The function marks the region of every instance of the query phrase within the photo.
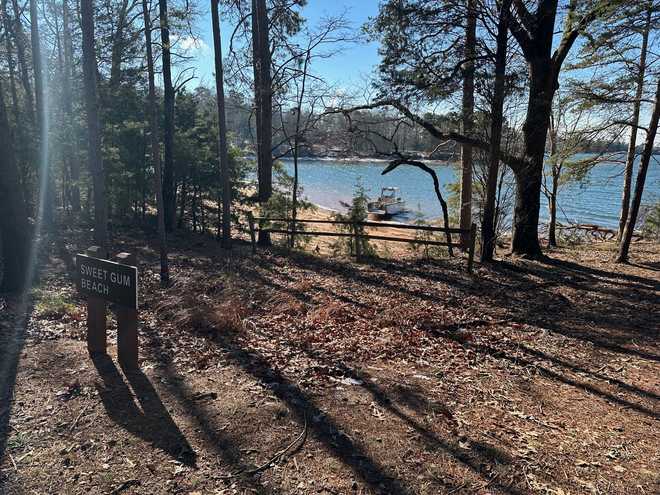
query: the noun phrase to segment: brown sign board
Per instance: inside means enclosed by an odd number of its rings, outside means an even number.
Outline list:
[[[138,292],[137,288],[138,280],[137,267],[97,258],[87,256],[83,254],[76,254],[76,283],[79,293],[85,296],[99,298],[129,308],[138,309]]]

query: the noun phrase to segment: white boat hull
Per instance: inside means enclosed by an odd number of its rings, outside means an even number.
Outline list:
[[[384,205],[384,209],[387,215],[394,215],[399,214],[404,212],[405,208],[405,204],[403,203],[394,203],[392,204]]]

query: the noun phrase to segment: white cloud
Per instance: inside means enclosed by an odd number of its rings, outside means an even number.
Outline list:
[[[207,55],[211,53],[211,48],[203,39],[188,35],[183,37],[173,36],[173,45],[191,55]]]

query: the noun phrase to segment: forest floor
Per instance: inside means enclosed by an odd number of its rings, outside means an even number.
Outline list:
[[[357,263],[349,259],[316,254],[313,241],[305,253],[273,249],[251,254],[248,243],[238,243],[228,258],[210,238],[192,234],[171,239],[173,287],[160,289],[154,237],[145,242],[143,231],[115,231],[113,249],[138,253],[140,268],[140,372],[123,372],[115,362],[116,321],[109,319],[109,357],[90,359],[85,346],[85,309],[71,282],[72,256],[89,245],[89,231],[67,230],[47,242],[26,325],[17,325],[15,301],[0,301],[0,373],[15,383],[13,404],[0,403],[0,494],[162,494],[495,494],[651,494],[660,492],[660,349],[658,345],[660,314],[660,244],[634,243],[633,265],[613,265],[614,245],[605,243],[551,250],[547,262],[507,259],[467,275],[464,259],[421,260],[412,254]],[[15,378],[12,374],[10,340],[23,344]]]

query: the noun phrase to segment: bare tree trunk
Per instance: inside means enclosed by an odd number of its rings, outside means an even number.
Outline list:
[[[302,71],[302,79],[300,93],[298,98],[296,112],[297,110],[295,133],[293,147],[294,175],[292,195],[292,210],[293,230],[296,231],[296,224],[298,205],[299,173],[299,156],[301,125],[301,118],[303,110],[303,102],[305,94],[308,69],[310,61],[310,52],[308,49]],[[295,233],[290,236],[289,245],[292,249],[295,245]]]
[[[651,157],[653,153],[654,144],[660,118],[660,77],[657,83],[654,107],[650,122],[643,152],[641,158],[629,215],[624,231],[624,234],[619,247],[619,252],[616,261],[620,263],[624,263],[628,261],[629,251],[630,245],[637,220],[645,183],[648,168]]]
[[[164,156],[163,179],[163,195],[165,210],[165,223],[167,231],[173,231],[176,223],[176,199],[174,177],[174,112],[175,98],[171,72],[171,50],[169,30],[167,0],[159,0],[160,24],[162,52],[162,65],[164,92]]]
[[[28,116],[32,124],[36,126],[36,120],[34,112],[34,98],[28,70],[28,63],[25,51],[26,40],[20,16],[21,10],[17,0],[12,0],[15,27],[14,31],[21,76],[22,85],[25,92],[25,105]]]
[[[552,182],[550,191],[545,193],[548,201],[549,212],[550,216],[548,228],[548,246],[557,247],[556,234],[556,223],[557,195],[562,165],[557,156],[558,131],[559,121],[562,111],[559,109],[557,118],[553,118],[553,114],[550,115],[550,128],[549,132],[550,144],[551,168],[551,178]]]
[[[124,53],[124,49],[126,44],[124,31],[126,27],[127,18],[129,14],[129,0],[122,0],[116,22],[116,28],[112,36],[111,59],[109,85],[111,92],[115,92],[119,87],[121,80],[121,66]]]
[[[37,4],[36,0],[30,0],[29,4],[30,8],[30,23],[31,39],[32,59],[34,75],[35,93],[35,98],[38,124],[40,133],[44,120],[44,101],[43,78],[40,40],[38,19]]]
[[[547,64],[545,60],[540,60],[530,65],[530,86],[527,113],[525,122],[523,126],[524,164],[514,171],[516,180],[516,199],[514,211],[514,224],[511,249],[512,253],[536,258],[542,254],[538,238],[538,226],[544,157],[552,104],[552,100],[555,90],[556,81],[552,67]]]
[[[272,195],[272,117],[271,56],[269,38],[269,31],[266,0],[252,0],[253,9],[252,20],[253,60],[255,79],[255,99],[257,107],[258,121],[257,129],[258,183],[258,197],[261,204],[266,204]],[[259,231],[259,244],[269,244],[270,240],[268,234]]]
[[[154,168],[154,187],[156,198],[159,247],[160,257],[160,281],[163,286],[169,284],[169,271],[167,251],[167,244],[165,222],[163,193],[159,136],[158,111],[158,104],[156,99],[154,62],[151,32],[152,26],[148,1],[142,0],[143,16],[147,59],[148,81],[148,110],[150,130],[151,157]]]
[[[558,189],[559,173],[553,169],[552,184],[549,201],[549,208],[550,218],[548,230],[548,239],[549,246],[556,247],[557,245],[556,235],[557,213],[557,195]]]
[[[96,244],[106,249],[107,243],[107,215],[104,168],[101,150],[101,135],[98,111],[97,78],[97,68],[94,38],[94,9],[93,0],[81,0],[81,15],[83,59],[84,92],[87,117],[88,141],[88,162],[93,184],[95,225],[94,232],[94,237]]]
[[[73,110],[72,91],[71,87],[73,64],[72,56],[73,48],[71,35],[70,14],[68,4],[70,0],[63,0],[63,48],[64,58],[63,89],[64,109],[67,120],[67,127],[68,141],[67,146],[69,149],[68,157],[70,180],[70,197],[72,212],[79,213],[81,208],[80,197],[80,166],[77,135],[75,131],[76,120]]]
[[[11,36],[12,30],[9,15],[7,8],[6,0],[0,0],[2,7],[3,26],[5,33],[5,45],[7,54],[7,63],[9,72],[10,92],[12,99],[12,110],[15,122],[19,122],[20,115],[17,89],[16,84],[15,64],[13,54],[13,48]]]
[[[221,32],[218,10],[218,0],[211,0],[215,63],[216,94],[218,114],[218,147],[222,196],[222,247],[226,249],[231,249],[231,204],[232,200],[230,176],[230,167],[227,142],[227,130],[225,109],[224,86],[224,77],[222,57]]]
[[[26,274],[29,252],[29,238],[27,217],[20,186],[18,169],[11,132],[3,96],[3,91],[0,86],[0,147],[1,151],[0,156],[0,212],[0,252],[3,262],[3,271],[0,283],[0,292],[17,292],[21,290],[26,282]]]
[[[37,125],[39,149],[38,156],[40,187],[40,195],[39,216],[45,226],[51,226],[53,218],[53,211],[55,207],[53,178],[50,169],[48,150],[47,118],[45,105],[44,76],[42,66],[42,59],[37,4],[36,0],[29,0],[32,60],[34,79]]]
[[[179,229],[183,228],[184,224],[185,210],[187,200],[188,190],[187,186],[188,184],[188,178],[185,174],[181,179],[181,188],[179,202],[179,216],[177,224],[177,228]]]
[[[469,137],[472,133],[474,122],[474,83],[475,69],[474,58],[476,54],[476,0],[467,0],[467,18],[465,38],[465,57],[463,85],[462,108],[463,134]],[[461,156],[461,192],[460,225],[461,229],[469,230],[472,222],[472,191],[473,169],[473,151],[471,145],[463,144]],[[461,246],[463,250],[468,250],[469,235],[464,233],[461,237]]]
[[[486,183],[486,197],[483,214],[481,230],[482,238],[481,254],[480,258],[482,262],[492,262],[496,238],[495,221],[498,177],[499,173],[499,159],[501,143],[503,122],[503,111],[505,92],[505,80],[508,32],[508,19],[511,0],[504,0],[500,10],[497,37],[497,46],[495,58],[495,75],[493,99],[491,109],[491,137],[489,157],[489,165]]]
[[[625,166],[620,218],[617,239],[620,242],[622,238],[628,216],[634,164],[636,153],[637,136],[639,121],[641,102],[643,94],[649,38],[653,9],[651,5],[649,5],[642,35],[642,43],[640,52],[639,69],[637,76],[635,100],[633,104],[633,113],[631,121],[631,131]]]

